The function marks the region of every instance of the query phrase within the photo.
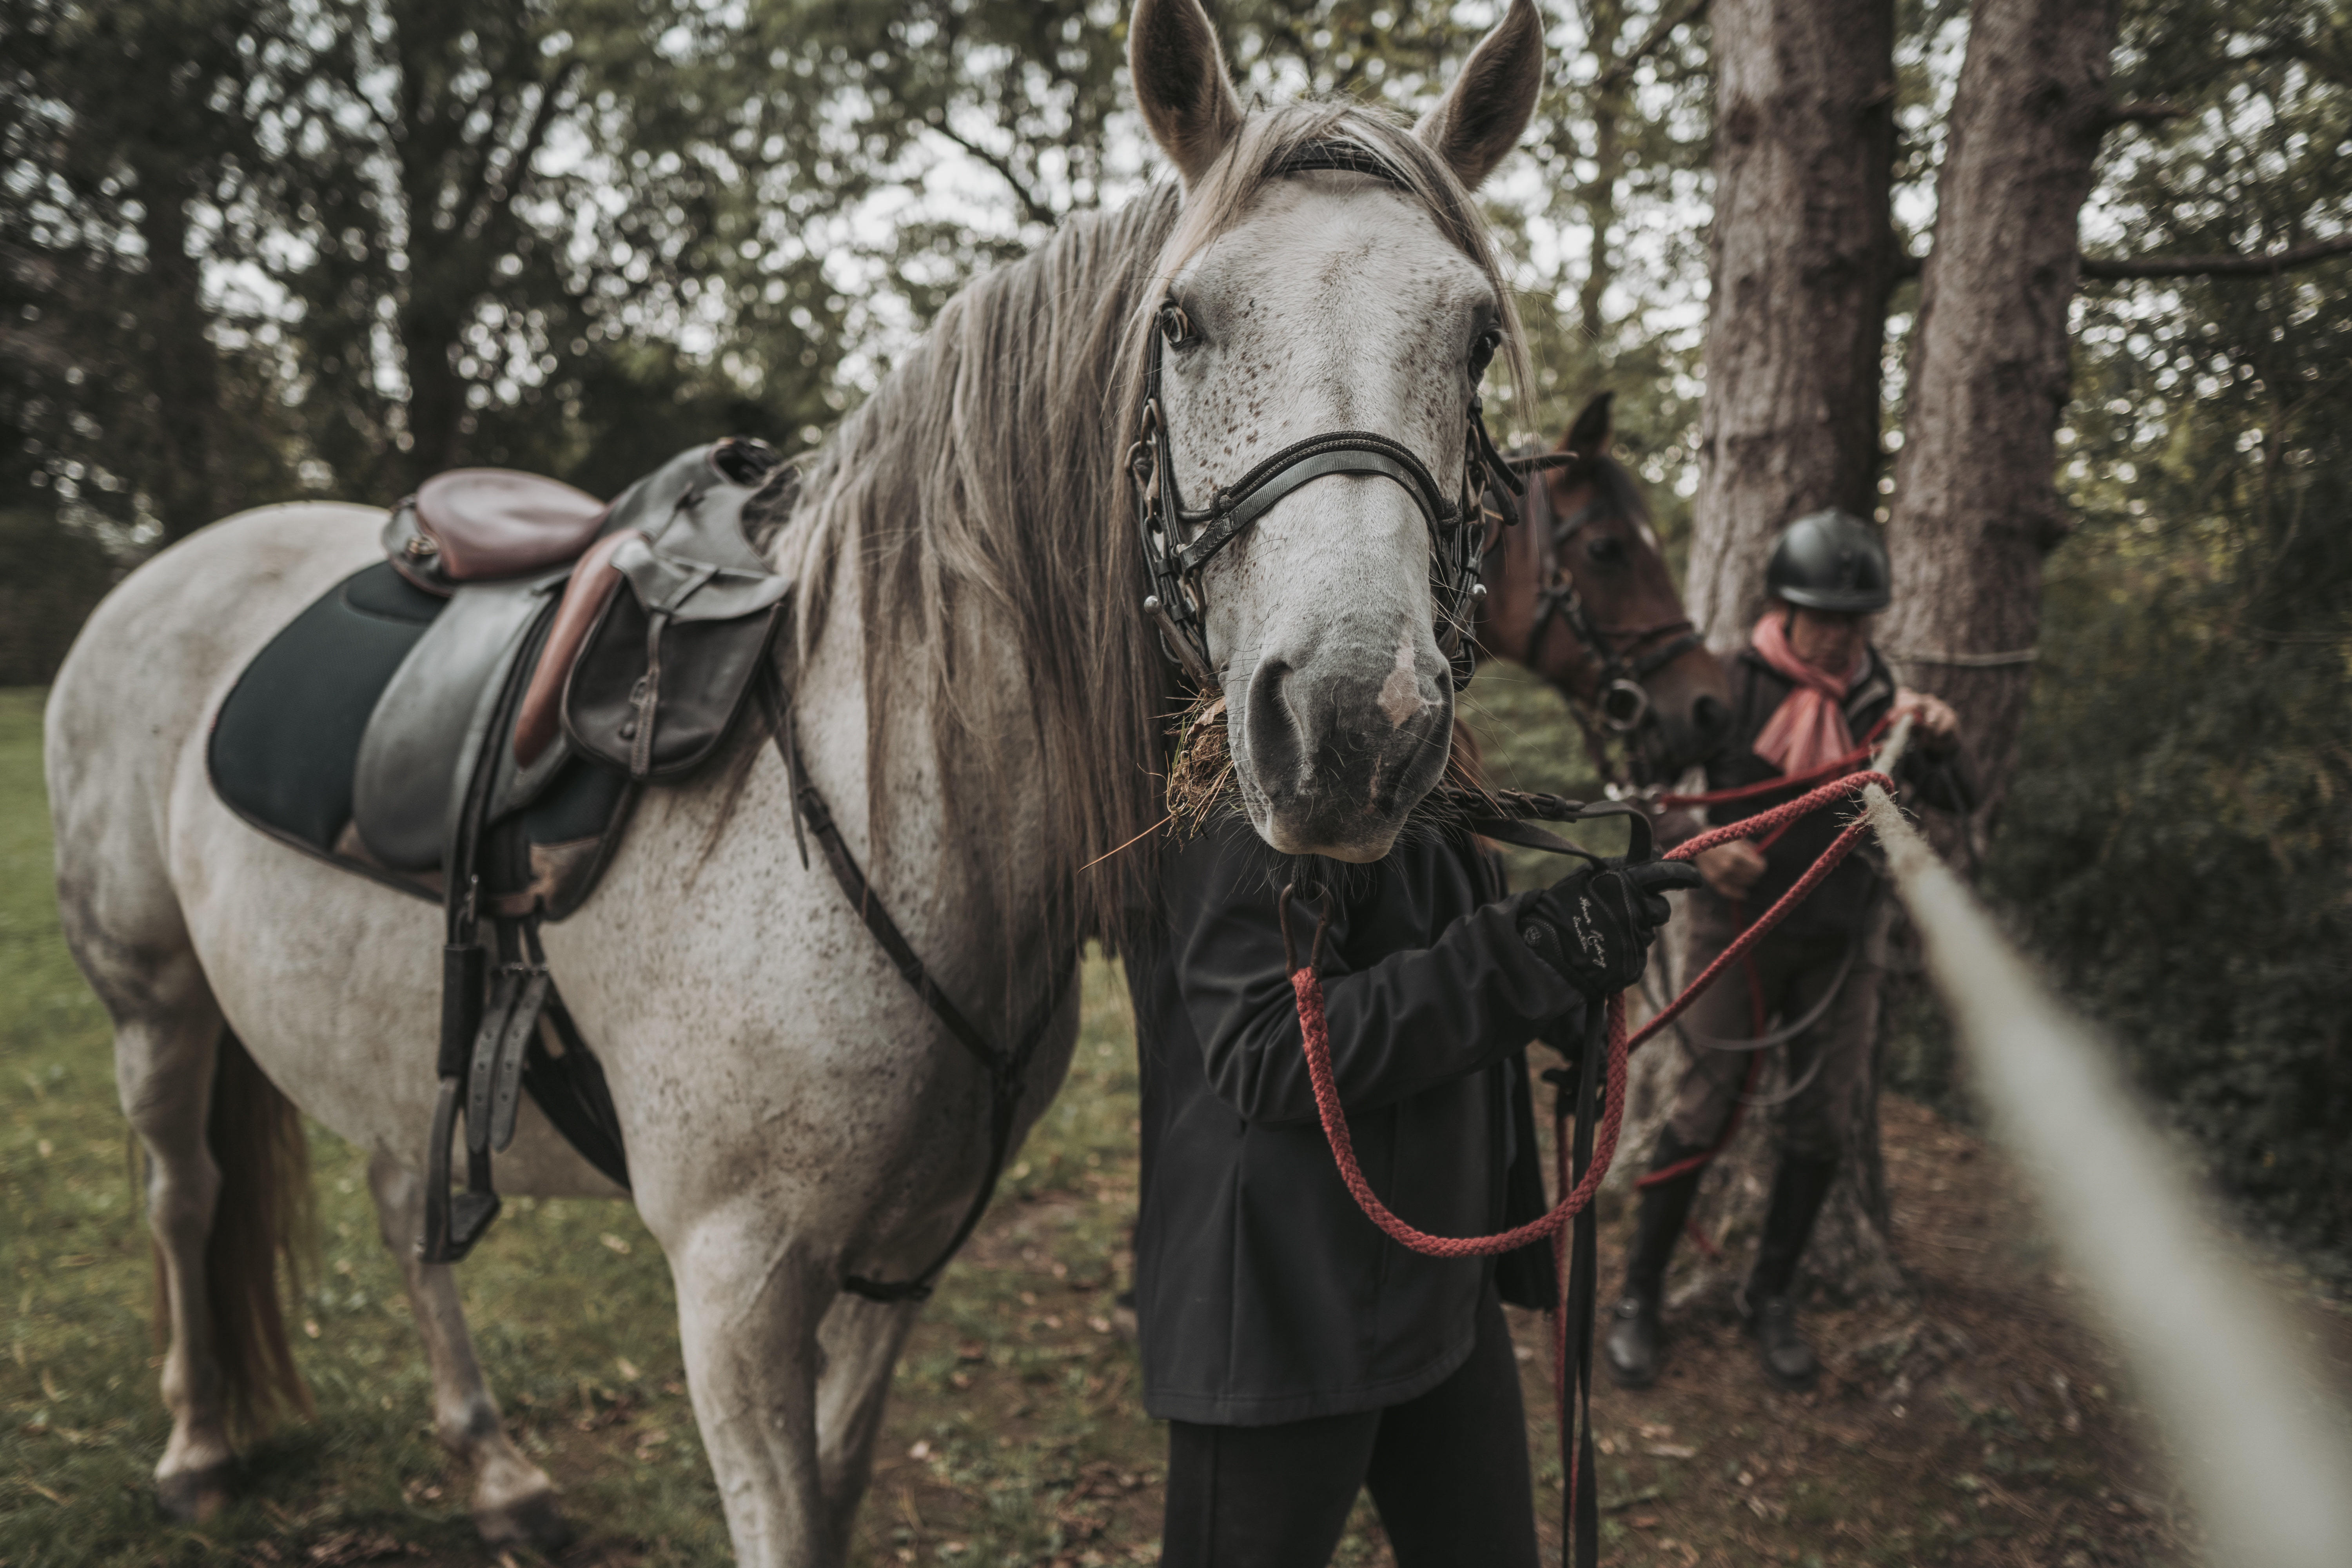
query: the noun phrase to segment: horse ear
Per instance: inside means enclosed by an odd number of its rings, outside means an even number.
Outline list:
[[[1466,189],[1476,189],[1516,144],[1531,117],[1543,80],[1543,26],[1534,0],[1513,0],[1505,17],[1478,46],[1447,94],[1416,126],[1416,135],[1448,163]]]
[[[1574,452],[1584,458],[1595,458],[1607,453],[1612,436],[1612,416],[1613,391],[1603,390],[1593,396],[1573,422],[1560,442],[1560,449]]]
[[[1184,185],[1192,186],[1217,160],[1241,125],[1242,114],[1211,19],[1199,0],[1138,0],[1129,22],[1129,62],[1139,106],[1152,137],[1174,164]]]

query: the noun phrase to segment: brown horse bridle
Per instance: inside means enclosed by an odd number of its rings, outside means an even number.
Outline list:
[[[1588,723],[1623,736],[1638,729],[1650,711],[1645,682],[1652,676],[1703,643],[1693,624],[1686,616],[1634,628],[1603,627],[1594,620],[1564,559],[1567,545],[1584,528],[1615,512],[1600,494],[1563,520],[1555,517],[1543,471],[1571,466],[1583,459],[1575,452],[1512,455],[1504,460],[1529,481],[1521,506],[1538,553],[1533,611],[1520,661],[1536,670],[1542,638],[1555,618],[1566,626],[1599,667],[1597,695],[1589,702],[1593,713]],[[1481,559],[1501,546],[1503,528],[1492,525]]]

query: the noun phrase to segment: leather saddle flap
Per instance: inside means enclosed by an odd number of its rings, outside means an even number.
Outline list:
[[[362,842],[384,866],[399,870],[426,870],[440,867],[447,846],[453,805],[468,782],[515,666],[562,574],[463,587],[394,674],[368,722],[360,744],[352,792],[352,820]]]
[[[451,583],[492,581],[537,572],[575,559],[593,542],[609,510],[603,501],[560,481],[524,472],[488,468],[447,469],[423,481],[415,497],[415,527],[431,549],[403,542],[405,553],[431,555],[436,574]]]

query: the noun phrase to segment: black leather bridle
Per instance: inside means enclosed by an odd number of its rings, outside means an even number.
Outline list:
[[[1204,507],[1187,508],[1179,491],[1160,391],[1164,346],[1191,330],[1182,310],[1171,298],[1160,303],[1151,329],[1139,430],[1127,455],[1150,588],[1143,606],[1160,632],[1166,650],[1193,681],[1206,689],[1216,679],[1207,645],[1200,574],[1212,559],[1281,500],[1315,479],[1339,474],[1384,477],[1406,489],[1425,520],[1433,542],[1434,627],[1459,690],[1475,668],[1468,612],[1485,591],[1478,582],[1484,544],[1479,500],[1483,493],[1500,489],[1504,521],[1513,523],[1522,483],[1497,453],[1485,426],[1481,401],[1474,395],[1465,415],[1464,474],[1460,493],[1452,499],[1416,454],[1390,437],[1359,429],[1328,432],[1293,443],[1264,459],[1232,485],[1219,488]],[[1276,176],[1326,170],[1366,174],[1403,190],[1410,188],[1394,169],[1359,144],[1332,141],[1305,145],[1275,168]]]
[[[1703,643],[1691,620],[1682,618],[1632,629],[1601,627],[1594,621],[1564,560],[1565,550],[1577,532],[1612,512],[1609,502],[1599,495],[1562,521],[1552,516],[1548,485],[1538,480],[1525,500],[1526,514],[1537,548],[1537,581],[1532,615],[1520,663],[1536,669],[1543,637],[1554,618],[1564,624],[1601,668],[1594,707],[1599,724],[1615,733],[1627,734],[1638,728],[1650,710],[1646,679]],[[1533,455],[1514,455],[1504,461],[1526,477],[1580,461],[1580,454],[1558,451]],[[1484,547],[1489,554],[1502,541],[1498,531]]]

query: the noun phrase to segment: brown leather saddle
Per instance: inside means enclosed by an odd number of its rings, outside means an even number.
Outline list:
[[[351,835],[368,859],[394,873],[439,874],[446,914],[440,1096],[431,1136],[425,1258],[441,1263],[463,1258],[498,1213],[489,1157],[509,1142],[528,1077],[547,1053],[541,1021],[562,1016],[537,939],[541,923],[570,915],[590,893],[619,840],[640,787],[688,773],[718,750],[750,696],[790,587],[746,537],[745,509],[756,494],[769,509],[788,509],[793,478],[762,443],[737,438],[683,453],[608,504],[556,480],[501,469],[465,468],[436,476],[396,507],[382,535],[388,562],[411,585],[448,601],[391,676],[364,726],[352,778]],[[511,828],[551,789],[586,771],[619,782],[605,813],[572,841],[519,844]],[[462,1117],[467,1190],[450,1194],[450,1163]]]

